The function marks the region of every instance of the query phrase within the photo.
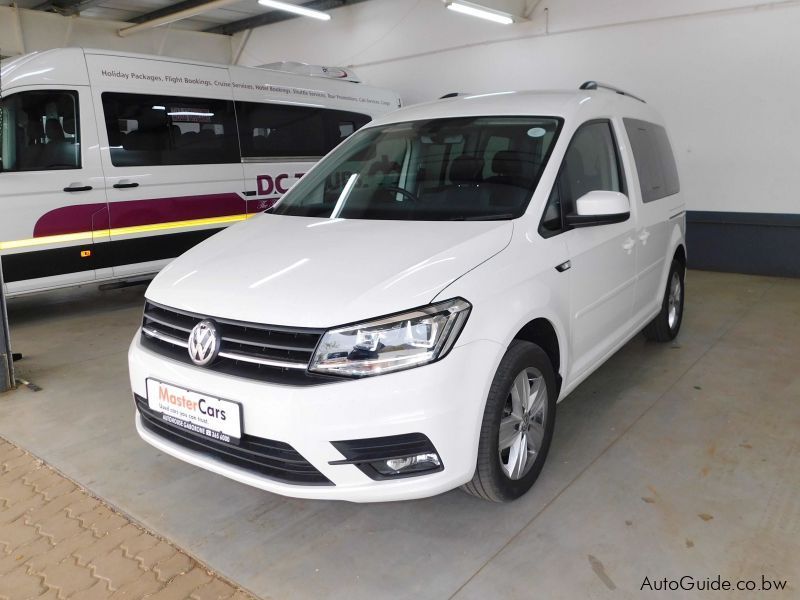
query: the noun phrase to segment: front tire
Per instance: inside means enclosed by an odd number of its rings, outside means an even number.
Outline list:
[[[646,338],[651,341],[664,342],[672,341],[677,336],[682,322],[685,289],[685,267],[678,261],[673,259],[667,281],[667,285],[659,314],[644,328],[643,332]]]
[[[469,494],[494,502],[507,502],[520,497],[530,489],[541,471],[552,439],[555,422],[557,390],[552,364],[544,351],[532,342],[514,341],[502,359],[493,380],[487,400],[480,434],[477,463],[473,479],[461,488]]]

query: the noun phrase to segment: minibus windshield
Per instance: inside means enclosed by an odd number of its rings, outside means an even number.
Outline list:
[[[367,128],[355,134],[320,162],[314,170],[300,180],[269,212],[276,214],[307,217],[385,220],[500,220],[517,218],[523,214],[535,189],[559,133],[562,120],[551,117],[485,116],[414,121]]]

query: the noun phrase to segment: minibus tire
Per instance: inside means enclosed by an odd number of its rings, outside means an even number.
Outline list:
[[[645,337],[648,341],[669,342],[675,339],[681,327],[685,295],[685,268],[678,260],[673,260],[668,276],[660,313],[642,330]],[[671,327],[670,322],[670,296],[672,280],[677,276],[680,285],[679,296],[679,303],[676,316]]]
[[[537,345],[527,341],[515,340],[508,348],[496,372],[488,395],[480,433],[476,468],[472,480],[461,487],[464,491],[479,498],[498,503],[511,501],[525,494],[532,486],[542,469],[552,439],[555,421],[557,389],[553,367],[546,353]],[[543,418],[544,431],[539,449],[531,466],[525,475],[518,479],[513,479],[503,470],[499,445],[500,424],[505,415],[513,383],[518,375],[529,368],[538,372],[546,387],[547,397],[545,401],[546,411]]]

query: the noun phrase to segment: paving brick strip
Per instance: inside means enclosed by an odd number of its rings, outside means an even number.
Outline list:
[[[170,543],[145,530],[27,452],[0,438],[0,600],[44,599],[49,600],[140,599],[155,600],[256,600],[252,596],[231,584]]]

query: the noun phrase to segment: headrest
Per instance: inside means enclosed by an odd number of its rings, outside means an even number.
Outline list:
[[[46,119],[45,130],[46,136],[49,141],[63,141],[65,138],[63,129],[60,123],[57,119],[53,118]]]
[[[477,183],[481,182],[484,164],[483,160],[477,157],[468,155],[461,155],[452,161],[450,168],[450,180],[454,183],[458,184]]]
[[[74,116],[69,118],[65,118],[63,122],[63,129],[65,133],[71,135],[75,134],[76,129],[75,124],[75,120]]]
[[[381,160],[372,163],[368,172],[368,176],[377,175],[400,174],[402,171],[402,167],[398,162],[390,161],[386,155],[384,155]]]
[[[498,151],[495,155],[492,162],[492,169],[495,174],[505,176],[520,176],[524,174],[525,168],[525,159],[523,154],[515,151],[506,150],[504,151]]]
[[[27,132],[30,139],[39,141],[44,135],[44,128],[40,120],[30,121],[29,120]]]

